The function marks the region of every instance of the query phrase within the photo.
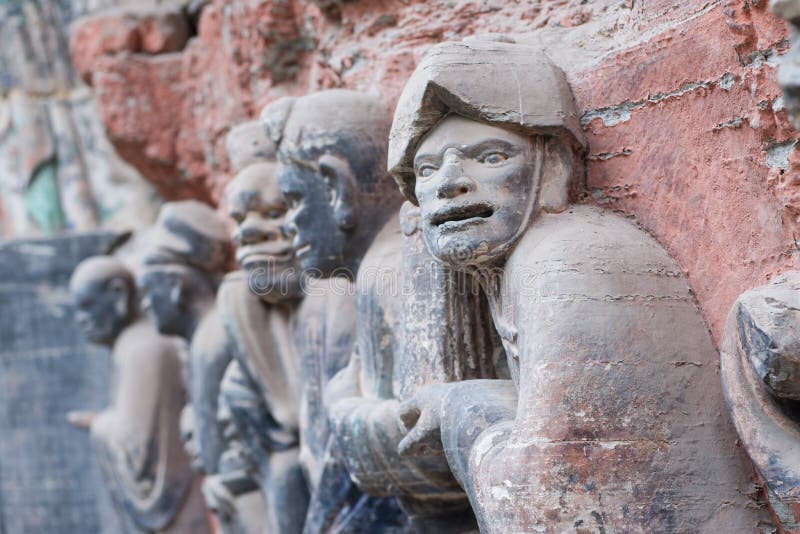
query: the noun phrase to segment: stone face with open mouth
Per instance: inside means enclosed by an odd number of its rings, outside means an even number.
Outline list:
[[[480,203],[468,205],[448,207],[440,210],[431,217],[430,223],[440,228],[441,231],[458,230],[476,224],[484,222],[494,214],[494,208],[487,204]]]

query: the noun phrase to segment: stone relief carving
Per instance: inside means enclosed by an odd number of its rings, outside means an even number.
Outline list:
[[[227,369],[221,388],[220,402],[230,414],[231,423],[243,440],[246,452],[253,460],[252,473],[260,488],[266,507],[265,518],[266,532],[302,532],[309,499],[307,486],[299,462],[299,419],[300,366],[291,340],[290,323],[301,297],[300,280],[290,237],[283,227],[288,206],[278,186],[276,170],[276,149],[257,120],[233,128],[227,138],[228,156],[236,175],[227,188],[226,193],[229,214],[237,224],[232,240],[236,248],[236,260],[241,270],[227,276],[220,287],[217,303],[236,358]]]
[[[161,334],[179,336],[191,343],[183,369],[191,401],[180,420],[185,439],[206,479],[203,492],[226,532],[512,532],[613,531],[636,532],[754,531],[772,527],[744,453],[749,454],[784,531],[800,531],[797,328],[799,281],[794,274],[739,297],[723,337],[720,394],[714,346],[682,271],[652,237],[622,216],[579,202],[586,144],[567,77],[541,49],[504,39],[480,38],[437,45],[426,54],[401,94],[391,127],[383,103],[374,96],[341,89],[273,101],[256,120],[234,127],[227,139],[228,156],[236,175],[225,191],[239,270],[223,277],[232,255],[225,225],[213,209],[192,200],[164,205],[139,283],[144,304]],[[138,374],[123,362],[129,332],[138,326],[131,275],[106,258],[76,272],[73,292],[86,309],[87,334],[112,345],[120,379],[111,408],[101,415],[75,414],[74,421],[90,427],[114,496],[140,530],[164,530],[191,484],[187,463],[152,508],[136,507],[140,495],[117,480],[129,455],[149,466],[149,443],[119,441],[117,419],[137,426],[165,415],[171,428],[139,426],[145,438],[175,445],[179,407],[178,349],[152,330],[141,336],[159,341]],[[786,107],[794,113],[793,86],[790,57],[782,68]],[[794,2],[772,2],[775,9],[795,21]],[[131,393],[142,382],[157,393],[143,402]],[[722,409],[726,400],[743,448]],[[389,172],[408,201],[403,205]]]
[[[741,440],[765,486],[772,509],[785,532],[800,532],[800,403],[800,342],[798,324],[800,305],[800,273],[794,272],[777,278],[768,285],[750,290],[739,296],[729,315],[721,346],[721,371],[723,390],[729,410]]]
[[[401,407],[400,416],[410,431],[399,447],[417,455],[442,444],[453,474],[466,490],[483,532],[556,531],[567,529],[638,531],[752,531],[769,518],[745,496],[750,480],[745,458],[736,449],[735,433],[723,414],[713,345],[681,271],[650,236],[620,216],[571,201],[584,145],[570,89],[562,73],[541,50],[507,42],[475,40],[436,45],[419,64],[400,97],[390,138],[389,166],[409,200],[419,204],[422,234],[432,255],[477,277],[490,302],[493,321],[505,349],[512,380],[470,380],[424,387]]]
[[[225,446],[224,429],[218,418],[218,399],[223,375],[233,356],[215,300],[218,284],[231,259],[231,249],[224,221],[213,209],[197,201],[166,203],[161,209],[152,239],[152,247],[145,256],[143,268],[138,280],[142,293],[143,306],[151,315],[159,331],[164,334],[182,337],[190,344],[184,370],[190,402],[181,422],[188,441],[187,448],[197,455],[197,463],[206,477],[204,492],[208,506],[216,511],[224,532],[247,532],[263,513],[260,498],[248,499],[244,496],[230,495],[234,502],[226,502],[227,495],[220,486],[227,479],[236,479],[246,467],[236,465],[237,455],[228,455],[222,463]],[[255,484],[251,482],[250,489],[255,490]]]
[[[321,532],[333,529],[387,531],[402,527],[402,517],[393,500],[366,497],[353,485],[330,433],[323,390],[331,378],[346,365],[352,351],[355,335],[355,298],[353,283],[363,257],[386,222],[395,213],[400,200],[385,170],[385,141],[388,130],[388,112],[376,97],[350,91],[334,90],[311,94],[297,99],[281,99],[267,106],[260,119],[278,148],[278,177],[280,188],[290,207],[286,220],[299,266],[305,274],[305,296],[292,320],[293,343],[301,366],[300,415],[300,459],[312,496],[305,527],[306,532]]]
[[[108,408],[98,414],[83,412],[69,414],[72,424],[90,429],[92,443],[120,517],[130,532],[155,532],[196,533],[209,532],[198,481],[194,476],[179,435],[179,418],[186,399],[181,374],[180,348],[173,340],[159,334],[152,323],[139,313],[137,293],[133,275],[121,261],[111,256],[96,256],[84,260],[75,270],[70,281],[70,290],[78,310],[76,317],[87,338],[96,343],[109,346],[112,350],[113,375],[112,400]]]

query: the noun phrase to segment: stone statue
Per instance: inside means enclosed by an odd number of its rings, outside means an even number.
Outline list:
[[[90,428],[92,442],[114,503],[128,532],[209,533],[199,483],[192,471],[189,459],[183,449],[179,432],[179,417],[185,401],[181,375],[180,347],[172,340],[159,334],[151,322],[139,314],[137,294],[132,273],[119,260],[111,256],[94,256],[81,262],[70,279],[70,290],[77,307],[76,317],[87,338],[112,349],[113,371],[112,400],[110,406],[98,414],[69,413],[71,423]]]
[[[396,497],[414,532],[459,533],[477,531],[477,525],[466,495],[453,477],[441,446],[427,451],[425,455],[400,455],[398,446],[404,435],[398,420],[400,402],[411,398],[422,386],[474,378],[496,378],[508,375],[496,367],[497,359],[485,357],[502,351],[492,328],[486,300],[468,276],[433,260],[425,248],[418,231],[418,209],[405,202],[399,217],[389,222],[364,257],[356,281],[356,346],[348,366],[331,381],[326,392],[332,429],[348,471],[363,490],[373,496],[390,495]]]
[[[297,260],[304,274],[304,297],[292,320],[292,339],[300,366],[301,387],[299,413],[300,459],[312,496],[305,527],[305,532],[350,531],[390,532],[403,526],[394,500],[365,497],[353,484],[330,437],[323,392],[328,381],[346,365],[352,351],[355,334],[355,299],[353,283],[363,256],[389,218],[396,213],[400,200],[385,172],[385,137],[388,132],[388,112],[376,97],[350,91],[333,90],[311,94],[297,99],[285,98],[274,102],[263,110],[261,120],[271,138],[279,147],[278,177],[281,191],[291,207],[285,219]]]
[[[770,5],[771,9],[774,13],[787,21],[790,33],[791,46],[786,54],[782,58],[778,73],[778,80],[783,93],[783,104],[787,111],[790,119],[795,128],[800,132],[800,50],[798,46],[798,37],[800,29],[800,0],[771,0]]]
[[[768,285],[745,292],[738,298],[729,315],[721,346],[721,370],[723,389],[730,413],[742,442],[763,482],[772,508],[785,533],[800,532],[800,273],[793,272],[778,277]]]
[[[159,331],[164,334],[182,337],[189,342],[189,354],[184,373],[189,393],[190,404],[181,422],[190,437],[187,448],[195,452],[206,478],[204,489],[207,504],[216,511],[224,533],[252,532],[252,526],[263,513],[260,499],[237,498],[235,503],[224,503],[225,495],[219,486],[222,481],[214,475],[227,476],[220,471],[224,447],[224,427],[218,419],[218,399],[223,375],[233,356],[215,301],[218,285],[231,260],[231,249],[224,221],[213,209],[197,201],[165,203],[160,212],[152,241],[152,248],[145,256],[143,270],[138,280],[142,293],[143,306],[152,316]],[[225,467],[235,479],[246,468],[226,463]],[[255,484],[252,480],[242,488],[256,490]]]
[[[422,234],[432,256],[477,278],[489,301],[494,324],[504,347],[512,380],[473,380],[425,386],[401,406],[400,418],[409,431],[399,446],[400,453],[419,456],[443,447],[453,474],[469,496],[482,532],[752,532],[769,517],[747,497],[751,476],[724,410],[716,369],[717,354],[681,270],[652,238],[626,219],[593,206],[575,204],[585,144],[571,92],[564,75],[541,50],[505,40],[476,39],[433,47],[415,70],[399,99],[390,136],[388,164],[406,197],[419,206]]]
[[[234,360],[228,367],[221,388],[220,407],[228,413],[233,427],[242,440],[246,454],[253,460],[252,475],[260,487],[266,507],[266,532],[302,533],[309,500],[308,491],[299,461],[300,366],[291,340],[290,323],[302,295],[290,237],[283,228],[287,204],[279,188],[276,173],[276,149],[257,120],[233,128],[227,138],[228,155],[236,175],[226,190],[228,211],[236,223],[233,239],[240,271],[228,274],[220,287],[217,304],[234,351]]]

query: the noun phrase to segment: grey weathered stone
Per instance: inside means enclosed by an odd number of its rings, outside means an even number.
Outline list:
[[[398,448],[416,457],[443,448],[454,475],[468,495],[483,532],[641,531],[678,532],[754,531],[770,523],[766,512],[745,496],[754,482],[725,412],[716,369],[717,353],[681,270],[650,236],[620,216],[589,206],[576,205],[570,193],[582,162],[582,143],[569,119],[576,114],[569,89],[542,51],[505,40],[440,44],[423,60],[399,99],[392,135],[390,166],[409,199],[419,203],[421,229],[429,251],[436,259],[473,275],[489,300],[493,323],[505,349],[511,380],[470,380],[425,386],[401,406],[400,416],[408,432]],[[541,68],[527,68],[532,58],[540,58]],[[478,81],[479,92],[465,90]]]
[[[311,492],[311,501],[304,531],[311,533],[341,527],[353,531],[404,528],[394,501],[366,497],[353,485],[343,463],[342,453],[331,438],[323,390],[336,372],[345,367],[353,349],[355,334],[355,299],[353,282],[362,259],[383,226],[396,212],[399,200],[385,171],[385,137],[388,132],[388,113],[378,98],[351,91],[334,90],[315,93],[295,99],[280,99],[263,109],[261,118],[270,136],[279,146],[278,181],[290,207],[286,223],[300,267],[307,273],[305,296],[292,320],[293,343],[301,364],[300,457]]]
[[[778,277],[766,286],[752,289],[739,296],[729,314],[721,345],[721,372],[723,389],[729,410],[743,445],[765,485],[770,504],[784,531],[789,533],[800,531],[800,273],[792,272]]]

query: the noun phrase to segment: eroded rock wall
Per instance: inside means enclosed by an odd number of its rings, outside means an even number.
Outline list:
[[[663,244],[686,272],[714,336],[719,341],[727,311],[738,293],[800,263],[800,237],[797,137],[782,108],[775,67],[788,44],[785,24],[767,11],[767,0],[642,0],[554,1],[398,0],[309,1],[305,0],[215,0],[147,9],[123,7],[98,12],[73,24],[70,53],[79,73],[93,87],[102,120],[118,153],[138,170],[168,199],[197,198],[217,203],[230,176],[223,138],[232,125],[257,115],[262,106],[279,97],[341,86],[379,93],[391,109],[411,70],[431,44],[491,32],[545,45],[554,59],[566,72],[574,90],[590,146],[585,185],[586,201],[627,214]]]

